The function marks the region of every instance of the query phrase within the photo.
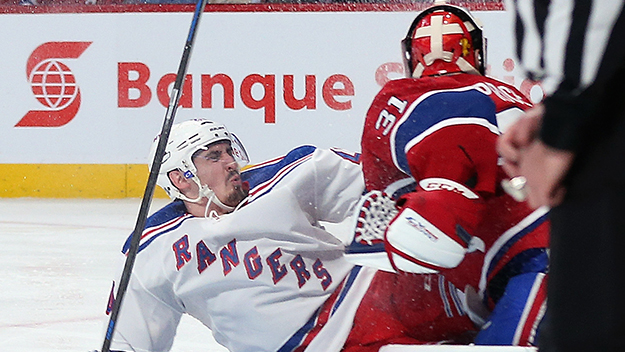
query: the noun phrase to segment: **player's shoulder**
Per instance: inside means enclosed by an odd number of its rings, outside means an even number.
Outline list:
[[[495,102],[498,102],[516,105],[524,109],[531,107],[533,105],[530,99],[517,88],[511,84],[489,76],[481,76],[474,85],[475,88],[490,96]]]
[[[303,145],[292,149],[284,155],[259,163],[247,167],[243,170],[242,175],[243,181],[248,182],[251,190],[252,189],[271,180],[280,175],[286,173],[312,157],[318,147],[311,145]]]
[[[447,87],[439,80],[431,79],[429,76],[422,78],[401,78],[388,81],[384,85],[376,95],[367,114],[368,120],[377,121],[380,110],[387,110],[388,106],[407,106],[418,100],[423,96],[435,90],[444,89]]]
[[[324,149],[313,145],[304,145],[294,148],[282,156],[246,167],[241,174],[242,180],[248,183],[251,195],[261,191],[263,192],[279,183],[286,175],[307,173],[313,168],[326,164],[334,164],[342,160],[355,164],[359,164],[360,154],[337,148]]]
[[[146,228],[149,228],[161,225],[170,221],[174,219],[178,218],[187,214],[186,208],[182,200],[177,199],[177,200],[171,202],[155,212],[155,213],[148,217],[146,221]]]
[[[513,91],[518,93],[521,94],[520,90],[517,88],[512,84],[501,80],[495,77],[489,76],[481,76],[480,82],[481,81],[491,84],[492,85],[501,89],[505,89]]]
[[[385,95],[402,95],[406,93],[406,92],[425,91],[428,89],[429,85],[428,81],[423,79],[409,78],[399,78],[397,79],[390,80],[384,84],[378,94],[378,96]]]
[[[252,175],[271,170],[279,169],[293,162],[307,157],[313,154],[318,148],[312,145],[303,145],[294,148],[282,155],[278,157],[248,166],[244,170],[242,174],[249,178]]]
[[[188,213],[184,204],[181,200],[175,200],[157,211],[148,218],[141,236],[138,251],[139,253],[157,238],[167,233],[176,229],[185,221],[194,217]],[[129,250],[132,238],[132,233],[127,239],[121,251],[125,253]]]
[[[437,95],[450,96],[446,93],[457,94],[464,94],[465,92],[476,91],[490,95],[497,87],[508,84],[484,76],[462,73],[457,74],[437,76],[432,76],[417,78],[404,78],[388,81],[383,87],[377,95],[377,99],[385,101],[390,96],[394,96],[406,101],[422,100],[433,95]],[[511,86],[510,87],[516,92],[515,88]]]

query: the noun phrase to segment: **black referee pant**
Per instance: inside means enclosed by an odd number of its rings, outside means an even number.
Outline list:
[[[623,108],[615,108],[619,117],[614,120],[614,124],[601,132],[604,138],[585,150],[576,161],[567,181],[567,192],[564,202],[551,210],[550,217],[551,222],[550,267],[548,286],[547,314],[539,330],[539,351],[544,352],[567,352],[576,351],[625,352],[625,209],[625,112]],[[625,99],[620,99],[617,104],[625,104]]]

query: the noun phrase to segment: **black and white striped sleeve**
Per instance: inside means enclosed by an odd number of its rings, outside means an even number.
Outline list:
[[[554,148],[576,151],[584,146],[584,134],[590,123],[602,123],[601,117],[595,113],[606,85],[618,71],[625,68],[625,19],[623,15],[624,0],[506,0],[506,10],[510,13],[515,33],[515,52],[517,57],[529,78],[541,81],[546,95],[544,102],[546,110],[540,137],[543,141]]]

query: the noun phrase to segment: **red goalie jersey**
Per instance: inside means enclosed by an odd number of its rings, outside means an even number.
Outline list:
[[[542,287],[538,292],[544,293],[544,277],[547,270],[548,222],[546,209],[531,210],[526,203],[515,202],[499,185],[506,175],[499,165],[495,144],[503,129],[532,105],[515,87],[480,75],[459,73],[451,75],[401,79],[388,82],[375,98],[367,114],[362,139],[362,163],[367,191],[381,190],[397,201],[399,212],[391,222],[385,234],[385,247],[394,268],[399,271],[417,273],[441,273],[459,289],[469,285],[478,289],[484,305],[493,310],[515,278],[528,274],[527,294],[515,289],[514,295],[521,295],[529,307],[519,306],[519,319],[532,319],[542,315],[544,299],[531,297],[532,287]],[[534,331],[518,332],[519,327],[508,327],[512,336],[502,341],[485,338],[485,343],[528,344]],[[500,330],[495,335],[504,336]]]

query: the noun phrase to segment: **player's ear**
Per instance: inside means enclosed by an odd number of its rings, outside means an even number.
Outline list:
[[[183,172],[179,170],[173,170],[168,173],[168,176],[172,184],[179,190],[184,194],[187,189],[189,188],[190,184],[189,179],[185,178]]]

